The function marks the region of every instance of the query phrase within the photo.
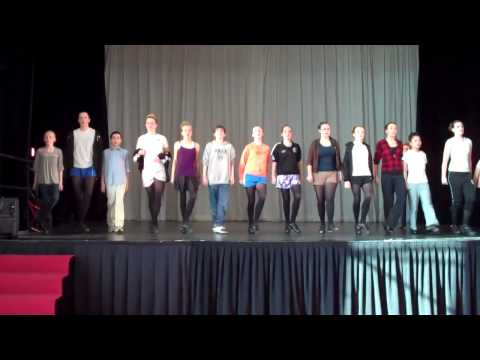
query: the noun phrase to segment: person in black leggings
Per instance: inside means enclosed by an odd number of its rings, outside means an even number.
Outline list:
[[[369,145],[364,143],[365,135],[365,130],[363,126],[354,126],[352,130],[354,141],[347,143],[343,163],[343,167],[344,185],[346,189],[351,188],[353,195],[353,208],[355,224],[355,231],[357,235],[361,235],[363,230],[367,234],[371,233],[367,225],[366,220],[370,207],[371,200],[373,196],[373,163],[371,150]],[[361,194],[362,190],[364,194],[364,200],[361,204]],[[361,209],[361,219],[359,223],[360,207]]]
[[[469,225],[475,202],[475,186],[471,176],[472,166],[472,141],[468,138],[464,136],[464,126],[461,121],[455,120],[449,126],[449,130],[455,135],[447,140],[444,148],[442,166],[442,178],[441,180],[443,185],[449,185],[452,199],[451,208],[452,223],[451,227],[453,234],[462,234],[468,236],[475,236],[476,232]],[[462,226],[458,227],[459,222],[458,215],[463,210]],[[448,175],[447,172],[447,164],[448,166]]]

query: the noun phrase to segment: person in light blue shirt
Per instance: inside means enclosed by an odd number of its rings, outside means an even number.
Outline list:
[[[128,151],[121,147],[122,141],[122,136],[120,132],[114,131],[110,136],[110,148],[105,150],[104,149],[102,176],[101,191],[107,194],[107,219],[108,231],[120,233],[124,232],[124,197],[128,190],[128,174],[130,170]]]

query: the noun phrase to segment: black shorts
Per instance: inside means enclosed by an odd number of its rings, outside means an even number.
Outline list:
[[[184,192],[187,191],[197,191],[199,187],[199,181],[198,177],[194,176],[176,176],[174,182],[174,186],[176,190]]]
[[[371,176],[352,176],[351,179],[351,183],[357,185],[361,186],[360,187],[373,181],[373,177]]]

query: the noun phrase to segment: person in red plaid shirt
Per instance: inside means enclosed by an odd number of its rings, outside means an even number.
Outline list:
[[[377,143],[374,160],[374,175],[376,183],[379,184],[378,170],[378,166],[381,161],[382,165],[381,174],[382,172],[381,182],[384,201],[384,207],[385,229],[387,235],[391,235],[401,219],[402,214],[405,210],[406,194],[406,187],[405,180],[403,176],[403,163],[402,159],[403,153],[403,145],[401,141],[397,139],[398,127],[395,122],[388,122],[384,128],[386,137]]]

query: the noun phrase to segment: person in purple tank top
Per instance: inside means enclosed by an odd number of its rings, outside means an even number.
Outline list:
[[[190,219],[195,203],[200,181],[200,166],[199,161],[200,145],[192,140],[192,125],[185,121],[181,123],[181,133],[183,140],[175,142],[174,147],[174,156],[173,161],[171,182],[180,193],[180,207],[183,222],[179,230],[183,233],[191,232]],[[190,195],[187,203],[187,191]]]

